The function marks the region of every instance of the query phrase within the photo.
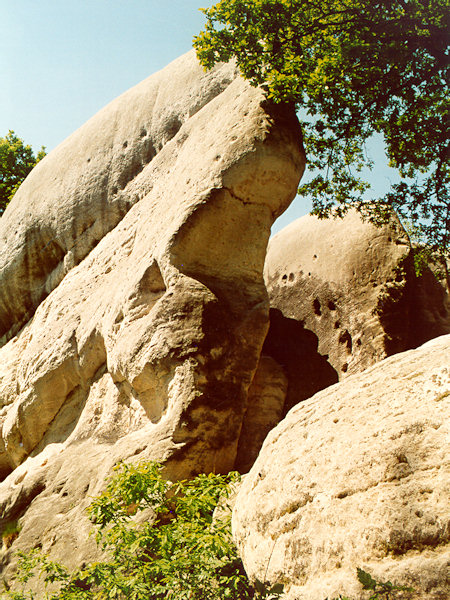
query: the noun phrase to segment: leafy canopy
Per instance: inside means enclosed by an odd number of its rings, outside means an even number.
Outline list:
[[[242,75],[254,85],[261,85],[272,101],[293,103],[299,108],[308,160],[314,174],[312,180],[301,186],[299,193],[311,197],[314,214],[320,216],[343,215],[351,205],[375,222],[387,222],[394,208],[400,216],[420,225],[422,233],[430,246],[444,257],[449,255],[450,204],[448,192],[448,115],[449,101],[446,86],[448,76],[449,0],[284,0],[222,0],[209,9],[202,9],[207,19],[205,29],[193,40],[199,59],[206,68],[235,57]],[[390,165],[398,169],[400,179],[384,198],[367,198],[369,185],[361,175],[361,169],[374,167],[366,154],[365,142],[374,134],[382,134]]]
[[[20,185],[33,168],[46,154],[44,146],[35,157],[31,145],[25,145],[23,140],[16,136],[11,129],[5,137],[0,138],[0,217]]]

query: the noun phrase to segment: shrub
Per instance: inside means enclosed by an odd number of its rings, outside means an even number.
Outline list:
[[[109,557],[104,561],[91,563],[72,572],[57,562],[52,561],[37,548],[27,553],[19,552],[19,565],[14,587],[21,586],[21,591],[11,591],[4,580],[6,591],[1,598],[12,600],[37,600],[38,596],[30,589],[30,580],[38,575],[44,582],[46,600],[243,600],[257,599],[274,600],[283,592],[283,584],[270,585],[256,580],[254,590],[247,577],[231,536],[231,511],[223,510],[215,514],[215,508],[229,496],[231,485],[239,480],[239,473],[199,475],[191,481],[169,482],[162,477],[162,465],[152,462],[135,465],[122,463],[117,466],[103,494],[93,500],[88,509],[89,518],[96,525],[96,542]],[[358,568],[358,578],[365,589],[372,591],[371,600],[389,600],[393,591],[408,589],[374,580],[370,575]],[[19,529],[16,522],[9,527],[17,533]]]
[[[9,548],[20,533],[21,527],[18,521],[14,520],[6,524],[3,530],[2,535],[2,541],[4,547]]]
[[[104,493],[93,501],[88,510],[89,516],[97,528],[96,541],[108,554],[109,558],[102,562],[92,563],[71,573],[61,565],[51,561],[38,550],[20,554],[17,581],[22,584],[22,592],[10,592],[8,597],[14,600],[30,600],[35,597],[31,591],[26,591],[30,578],[39,575],[43,580],[49,600],[79,600],[83,599],[126,600],[227,600],[253,598],[253,593],[231,537],[230,513],[214,519],[214,511],[220,499],[228,496],[231,482],[237,481],[239,474],[219,475],[200,475],[191,481],[169,482],[162,477],[162,466],[153,462],[139,465],[121,464],[116,468],[115,476],[111,478]],[[147,510],[150,518],[140,523],[137,517],[143,510]]]

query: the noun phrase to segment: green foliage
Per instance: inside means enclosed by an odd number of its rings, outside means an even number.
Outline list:
[[[419,278],[429,266],[438,280],[444,281],[450,294],[450,277],[448,265],[448,257],[437,251],[427,243],[426,235],[424,234],[420,224],[415,224],[410,221],[404,221],[405,229],[409,236],[413,252],[415,273]]]
[[[202,9],[207,19],[205,29],[193,40],[200,62],[208,69],[219,61],[235,57],[242,75],[254,85],[261,85],[272,101],[294,103],[300,110],[308,159],[314,175],[311,181],[301,186],[299,192],[313,200],[313,213],[321,217],[335,215],[342,216],[351,205],[376,223],[388,222],[394,208],[400,216],[422,224],[422,231],[430,248],[448,257],[450,237],[450,217],[448,145],[448,74],[449,0],[276,0],[221,0],[209,9]],[[382,134],[390,165],[398,170],[400,179],[383,198],[367,198],[369,185],[361,175],[362,169],[374,167],[366,154],[365,143],[374,134]]]
[[[396,596],[396,592],[414,592],[413,588],[405,586],[400,586],[392,584],[390,581],[382,582],[375,580],[370,574],[359,568],[357,568],[357,576],[358,580],[362,585],[364,590],[372,591],[372,594],[368,600],[393,600]],[[348,597],[339,596],[340,597],[333,600],[350,600]],[[403,594],[402,598],[404,598]]]
[[[394,597],[392,594],[398,591],[405,592],[411,592],[415,591],[411,587],[394,585],[390,581],[384,582],[376,581],[370,574],[359,568],[357,570],[357,575],[358,579],[363,586],[363,590],[371,590],[373,593],[368,600],[377,600],[381,599],[388,600]]]
[[[108,554],[108,560],[90,564],[72,573],[37,550],[21,555],[17,581],[23,585],[23,592],[9,592],[8,598],[16,600],[30,600],[34,598],[33,593],[25,590],[31,578],[39,574],[48,590],[46,598],[53,600],[79,600],[83,599],[110,600],[171,600],[235,600],[255,597],[231,538],[230,515],[215,518],[213,514],[218,502],[227,497],[231,483],[238,479],[238,474],[220,475],[200,475],[193,480],[172,483],[162,478],[161,465],[150,463],[138,465],[119,465],[105,492],[93,501],[89,508],[90,519],[97,525],[97,541]],[[145,520],[137,518],[146,509]],[[56,591],[50,588],[56,584]]]
[[[7,522],[4,527],[2,533],[2,537],[3,545],[7,548],[9,548],[18,536],[21,530],[21,526],[17,520]]]
[[[0,139],[0,217],[20,185],[33,168],[46,154],[43,146],[36,157],[30,145],[25,145],[23,141],[15,135],[14,131],[10,130],[6,136]]]
[[[119,464],[104,493],[93,500],[88,510],[89,517],[97,526],[97,541],[108,556],[108,560],[89,564],[72,572],[59,563],[52,561],[37,548],[27,553],[19,552],[19,564],[13,591],[4,580],[5,593],[0,596],[5,600],[42,600],[30,588],[30,581],[38,575],[45,584],[45,600],[276,600],[283,592],[283,584],[272,585],[256,580],[254,589],[249,583],[231,537],[230,511],[224,510],[217,514],[216,508],[222,506],[229,494],[231,484],[239,480],[239,474],[217,475],[199,475],[193,480],[173,483],[162,478],[162,465],[156,463],[144,463],[139,465]],[[359,568],[356,573],[364,589],[374,592],[369,600],[390,600],[395,591],[413,591],[403,586],[396,586],[389,582],[379,582]]]

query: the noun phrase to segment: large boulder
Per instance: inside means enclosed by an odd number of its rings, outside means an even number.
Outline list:
[[[305,216],[289,225],[270,240],[265,266],[265,276],[271,304],[271,326],[263,349],[286,369],[289,381],[286,409],[341,379],[361,371],[388,356],[416,347],[433,338],[450,332],[450,316],[445,291],[428,268],[420,277],[416,276],[409,238],[396,218],[387,226],[379,228],[361,219],[357,212],[351,211],[342,219],[321,220],[312,216]]]
[[[356,568],[360,567],[380,580],[413,587],[416,591],[408,598],[426,600],[448,599],[448,569],[450,557],[449,498],[450,465],[449,430],[450,398],[450,336],[442,336],[420,347],[384,360],[360,374],[351,376],[294,407],[287,416],[267,437],[259,456],[240,488],[233,513],[233,532],[249,577],[285,584],[286,600],[323,600],[341,595],[357,599],[366,598],[356,578]]]
[[[27,180],[0,221],[1,235],[6,239],[1,291],[5,338],[11,338],[0,350],[1,445],[0,450],[0,510],[3,524],[20,517],[22,530],[14,546],[3,553],[4,566],[14,550],[39,544],[53,555],[75,565],[93,554],[93,540],[86,535],[89,525],[83,511],[91,496],[99,492],[117,461],[150,459],[166,461],[169,477],[187,477],[196,472],[228,471],[234,466],[248,393],[268,326],[268,299],[262,275],[266,247],[273,221],[293,199],[304,164],[299,126],[293,111],[266,103],[262,92],[240,79],[229,64],[205,74],[191,52],[113,102],[48,156]],[[59,248],[51,257],[46,256],[48,247]]]
[[[39,163],[22,185],[2,217],[0,232],[0,345],[15,335],[32,316],[37,306],[58,284],[69,270],[80,262],[123,217],[130,207],[149,192],[160,174],[154,159],[187,121],[227,87],[236,78],[236,68],[230,63],[205,73],[189,53],[128,91],[108,105],[62,143]],[[169,153],[166,148],[165,157],[157,164],[167,164]]]

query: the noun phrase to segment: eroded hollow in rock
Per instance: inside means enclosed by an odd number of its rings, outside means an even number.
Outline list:
[[[305,329],[303,322],[290,318],[286,318],[279,309],[270,308],[270,327],[263,348],[263,353],[272,357],[284,368],[288,379],[288,386],[286,402],[284,409],[284,415],[296,404],[310,397],[317,392],[337,382],[338,374],[328,361],[326,356],[322,355],[318,352],[318,337],[311,331]]]

